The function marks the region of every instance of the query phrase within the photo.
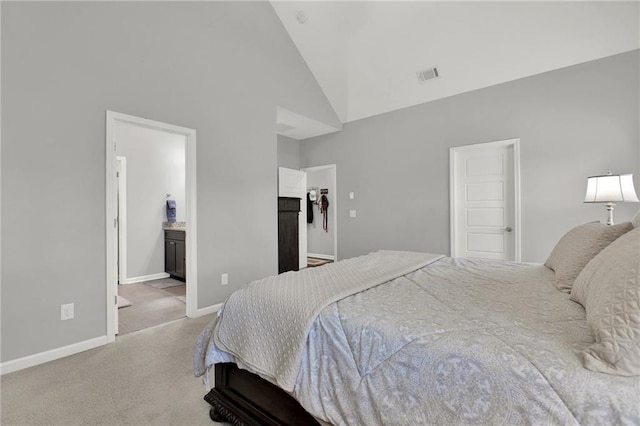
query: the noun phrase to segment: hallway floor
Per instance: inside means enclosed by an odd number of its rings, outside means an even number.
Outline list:
[[[172,321],[184,317],[186,313],[186,283],[170,278],[163,279],[132,284],[118,285],[118,294],[130,301],[133,305],[118,309],[119,331],[118,336]]]

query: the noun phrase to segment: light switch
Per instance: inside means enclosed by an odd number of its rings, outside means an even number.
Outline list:
[[[349,199],[354,199],[354,192],[349,192]]]
[[[349,213],[349,217],[351,218],[355,218],[356,216],[356,210],[350,210]]]

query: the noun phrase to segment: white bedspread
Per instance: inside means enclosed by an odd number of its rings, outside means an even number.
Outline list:
[[[363,291],[336,300],[321,310],[308,329],[292,394],[317,419],[336,425],[432,425],[477,424],[640,425],[640,377],[622,377],[589,371],[582,366],[581,352],[595,340],[586,323],[584,309],[555,288],[554,272],[541,265],[482,260],[444,258],[427,266]],[[219,362],[236,362],[242,368],[253,369],[243,363],[244,358],[234,357],[210,342],[215,320],[207,327],[198,340],[195,358],[196,374],[201,375],[207,367]],[[274,329],[256,312],[252,322],[265,329]],[[265,331],[260,344],[272,346],[268,341],[279,334]],[[227,304],[223,317],[230,317],[231,306]],[[273,289],[273,299],[286,296]],[[289,280],[300,274],[289,274]]]
[[[308,268],[298,272],[290,272],[256,281],[235,292],[226,302],[213,335],[216,347],[233,355],[246,366],[289,392],[293,391],[309,329],[319,312],[331,303],[419,269],[443,257],[439,255],[411,252],[380,251],[367,255],[341,261],[318,268]]]
[[[640,425],[640,377],[623,377],[593,372],[582,367],[581,353],[594,339],[586,325],[584,309],[555,288],[553,272],[541,265],[483,260],[445,258],[420,270],[336,302],[323,310],[311,329],[294,394],[306,410],[318,418],[337,426],[410,425]]]

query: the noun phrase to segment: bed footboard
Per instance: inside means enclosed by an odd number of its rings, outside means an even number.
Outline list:
[[[271,426],[300,425],[320,425],[317,421],[290,395],[278,387],[256,375],[245,370],[239,369],[235,363],[222,363],[215,365],[215,387],[203,398],[211,405],[210,416],[212,420],[219,422],[228,422],[236,426],[245,425],[267,425]]]

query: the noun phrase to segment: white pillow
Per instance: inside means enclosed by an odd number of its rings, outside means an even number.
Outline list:
[[[556,287],[562,291],[569,293],[576,278],[589,261],[613,241],[633,228],[630,222],[626,222],[610,226],[597,222],[592,222],[575,227],[567,232],[558,242],[545,263],[546,266],[555,271],[556,281]]]
[[[613,242],[591,260],[577,277],[571,293],[571,299],[580,303],[585,307],[587,322],[595,337],[595,343],[583,352],[584,367],[591,370],[615,375],[630,376],[640,375],[640,228],[636,228]]]

